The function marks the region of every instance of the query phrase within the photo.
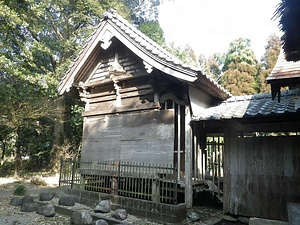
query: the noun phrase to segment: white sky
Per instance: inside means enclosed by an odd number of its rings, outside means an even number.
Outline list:
[[[164,33],[167,42],[175,42],[176,46],[184,47],[187,43],[193,48],[197,55],[202,54],[209,56],[216,52],[221,53],[225,53],[229,49],[229,45],[233,40],[241,37],[251,39],[251,47],[257,57],[258,61],[264,53],[264,48],[270,35],[274,33],[280,37],[281,35],[278,26],[278,22],[271,19],[276,8],[281,0],[170,0],[163,3],[159,8],[159,21]]]

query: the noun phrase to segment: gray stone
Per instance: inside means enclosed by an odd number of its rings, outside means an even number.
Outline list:
[[[125,220],[127,217],[127,213],[125,209],[118,209],[114,211],[111,213],[111,216],[116,219],[123,220]]]
[[[222,217],[222,219],[230,222],[237,222],[238,220],[238,219],[230,215],[228,215],[224,214]]]
[[[96,206],[94,210],[95,212],[106,213],[110,212],[111,208],[111,205],[109,200],[102,200],[104,201],[100,201],[98,205]]]
[[[74,206],[75,204],[75,199],[72,197],[63,197],[59,199],[59,205],[68,206]]]
[[[288,203],[287,206],[288,214],[289,224],[292,225],[299,225],[300,223],[300,204],[298,203]]]
[[[271,220],[267,219],[257,218],[251,217],[250,220],[249,225],[288,225],[289,223],[287,222],[275,220]]]
[[[199,214],[196,212],[192,211],[188,211],[187,214],[187,218],[192,222],[194,222],[200,220],[200,214]]]
[[[37,210],[39,206],[39,204],[34,202],[30,202],[28,203],[23,203],[21,207],[21,211],[24,212],[33,212],[37,211]]]
[[[105,220],[101,219],[98,220],[94,221],[93,221],[92,225],[108,225],[108,224]]]
[[[89,225],[93,223],[93,220],[91,214],[87,211],[76,211],[71,214],[70,221],[72,225]]]
[[[39,196],[39,200],[42,201],[49,201],[53,199],[54,195],[53,193],[41,193]]]
[[[29,196],[24,196],[22,199],[22,204],[29,203],[33,203],[34,201],[33,197]]]
[[[9,204],[13,206],[21,206],[22,204],[22,199],[19,197],[13,197],[10,201],[10,203]]]
[[[246,217],[239,216],[238,218],[238,222],[239,221],[245,224],[249,225],[250,221],[250,218]]]
[[[51,204],[46,204],[48,205],[39,206],[37,210],[37,213],[43,215],[47,217],[51,217],[55,216],[55,209],[53,205]]]

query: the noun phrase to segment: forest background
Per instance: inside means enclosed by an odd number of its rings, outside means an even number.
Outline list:
[[[193,49],[188,45],[182,48],[177,46],[173,43],[165,43],[164,33],[158,22],[158,7],[163,0],[131,1],[127,0],[0,0],[0,144],[1,164],[0,177],[22,171],[58,170],[61,157],[79,157],[81,144],[83,103],[77,99],[58,96],[56,87],[90,35],[100,21],[102,16],[105,11],[112,8],[151,38],[187,64],[200,67],[202,71],[212,77],[234,95],[245,95],[269,92],[270,88],[266,83],[266,78],[272,70],[276,62],[280,49],[280,38],[271,33],[265,45],[265,53],[261,59],[256,59],[251,47],[251,41],[246,38],[239,38],[232,41],[226,53],[215,53],[211,56],[196,55]]]

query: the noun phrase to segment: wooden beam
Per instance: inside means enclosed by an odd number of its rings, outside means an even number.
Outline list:
[[[145,103],[141,105],[136,106],[133,108],[132,106],[115,108],[111,109],[111,108],[106,109],[102,109],[98,111],[88,111],[83,113],[83,114],[85,117],[89,116],[104,115],[122,113],[129,112],[146,110],[153,109],[157,109],[160,107],[159,103],[152,103],[148,102],[150,103]]]

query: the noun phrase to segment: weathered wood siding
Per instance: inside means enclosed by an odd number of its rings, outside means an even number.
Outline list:
[[[121,43],[116,41],[114,46],[105,51],[102,51],[98,57],[98,62],[93,69],[89,71],[90,73],[88,80],[89,85],[101,84],[111,82],[110,76],[109,69],[112,63],[116,60],[126,72],[126,74],[120,74],[117,80],[124,80],[130,78],[135,78],[144,76],[148,75],[142,60],[138,57]],[[117,58],[115,57],[117,53]]]
[[[230,137],[225,140],[225,178],[224,211],[237,215],[251,216],[283,220],[287,220],[287,202],[300,202],[300,140],[299,136],[276,137],[262,137],[240,138]]]
[[[140,162],[166,164],[173,164],[174,134],[173,128],[174,112],[173,110],[164,110],[162,111],[154,111],[139,113],[124,114],[118,115],[103,116],[96,118],[86,118],[84,125],[83,144],[82,155],[81,157],[83,161],[91,161],[118,160],[130,162]]]
[[[174,108],[176,104],[171,99],[171,109],[167,107],[163,107],[164,102],[173,98],[182,103],[184,97],[187,93],[186,87],[179,81],[160,72],[155,70],[149,74],[145,68],[143,61],[121,43],[114,39],[112,46],[98,54],[96,62],[93,64],[94,68],[89,70],[88,78],[77,85],[82,88],[81,93],[82,100],[86,102],[86,106],[84,114],[84,127],[82,153],[81,157],[83,161],[105,161],[105,160],[167,164],[174,165],[174,151],[176,140],[181,140],[176,135],[185,131],[185,127],[180,125],[180,131],[175,132],[175,117],[180,117],[184,121],[185,114],[176,114]],[[160,101],[160,96],[164,96],[164,101]],[[183,145],[181,149],[185,149]]]

